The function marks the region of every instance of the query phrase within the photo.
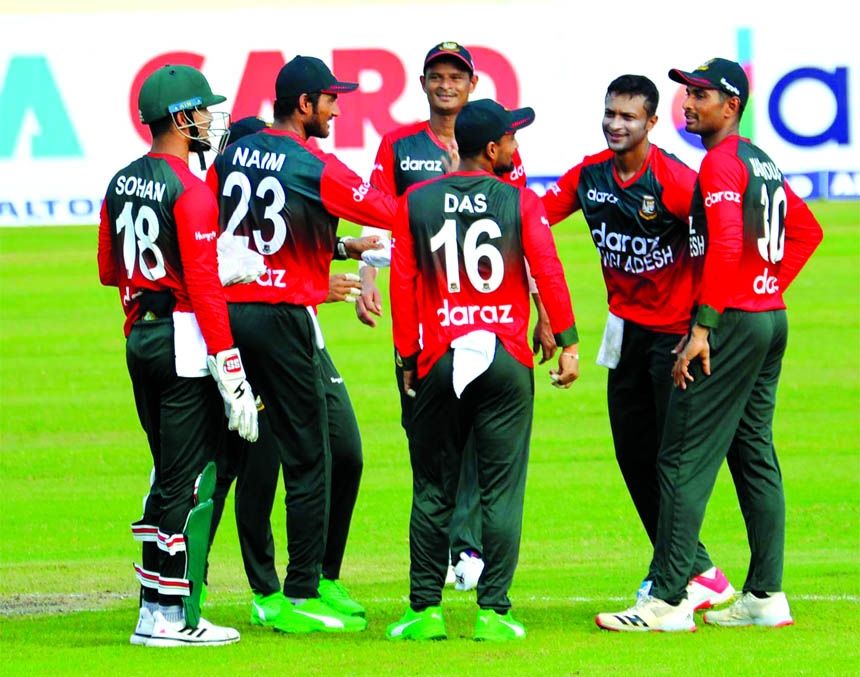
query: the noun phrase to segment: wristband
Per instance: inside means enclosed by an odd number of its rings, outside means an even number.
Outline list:
[[[336,245],[336,250],[334,256],[334,260],[347,260],[349,256],[346,249],[345,243],[355,238],[349,236],[345,236],[338,239]]]

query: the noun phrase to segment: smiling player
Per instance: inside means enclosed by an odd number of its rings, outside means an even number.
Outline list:
[[[696,175],[693,170],[649,141],[648,135],[657,122],[658,90],[652,81],[644,76],[627,74],[614,79],[607,88],[602,126],[608,149],[588,157],[567,172],[542,198],[551,224],[555,224],[581,208],[601,258],[610,312],[598,363],[608,367],[607,400],[616,457],[630,494],[651,543],[655,543],[658,515],[657,456],[672,382],[673,350],[689,326],[695,284],[704,248],[704,236],[689,229],[688,220]],[[714,567],[702,543],[697,544],[694,574],[686,591],[695,608],[706,608],[729,599],[734,591],[722,572]],[[644,595],[649,591],[653,574],[649,571],[639,591]]]

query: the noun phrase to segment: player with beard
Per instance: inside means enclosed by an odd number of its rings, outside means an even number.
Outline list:
[[[142,518],[131,526],[135,539],[142,542],[142,561],[134,567],[141,586],[139,617],[131,644],[159,647],[223,645],[239,641],[239,633],[232,628],[216,626],[201,618],[200,607],[209,542],[216,455],[221,443],[225,404],[230,428],[252,443],[257,437],[257,411],[230,328],[226,303],[217,272],[217,204],[204,184],[188,168],[189,153],[202,151],[217,141],[216,120],[227,116],[207,110],[226,99],[213,93],[205,77],[195,68],[171,64],[157,69],[143,82],[139,95],[140,120],[151,128],[152,150],[117,173],[110,182],[102,207],[98,246],[98,264],[101,283],[119,288],[125,314],[126,356],[139,418],[148,440],[154,467]]]
[[[361,437],[354,411],[346,386],[325,346],[321,352],[331,454],[331,483],[328,530],[319,588],[320,598],[335,610],[348,615],[365,616],[365,608],[351,598],[340,577],[349,529],[357,498],[363,466]],[[269,588],[267,581],[278,580],[270,521],[273,500],[281,472],[280,459],[270,454],[249,453],[239,437],[230,436],[224,457],[219,460],[211,534],[213,540],[222,515],[226,497],[237,476],[242,476],[236,487],[237,523],[238,535],[247,577],[253,590]],[[326,303],[342,301],[354,302],[361,289],[357,276],[350,273],[331,274]],[[279,592],[254,601],[251,617],[252,625],[271,626],[281,607],[283,596]],[[272,126],[258,117],[248,117],[232,122],[229,131],[229,143],[235,143],[248,134],[254,134]],[[343,249],[343,254],[357,254],[356,247],[368,246],[373,239],[369,243],[356,239],[339,239],[338,247]],[[232,251],[224,248],[225,239],[221,237],[219,262],[223,270],[226,256],[230,262]],[[248,267],[238,262],[228,270],[241,277]],[[260,418],[264,436],[269,434],[267,416]],[[213,163],[220,168],[225,164],[226,158],[218,155]],[[248,249],[242,249],[242,257],[249,255]],[[339,252],[334,258],[343,258]]]
[[[597,363],[608,367],[607,400],[616,458],[631,497],[652,546],[656,538],[659,502],[657,458],[669,396],[673,387],[672,370],[675,357],[672,351],[687,331],[705,245],[704,233],[690,229],[689,218],[696,173],[675,157],[650,142],[648,134],[656,126],[659,94],[653,82],[644,76],[627,74],[614,79],[607,88],[602,125],[608,148],[568,170],[541,198],[552,226],[581,209],[601,259],[610,313]],[[707,608],[730,599],[735,591],[722,572],[713,565],[704,546],[698,542],[692,578],[686,592],[695,609]],[[653,579],[653,572],[648,572],[638,593],[647,596]]]
[[[785,529],[785,500],[781,471],[775,451],[772,428],[778,382],[789,329],[783,295],[822,239],[822,229],[804,202],[791,190],[777,166],[764,151],[739,135],[740,121],[749,97],[749,80],[739,63],[717,57],[690,72],[672,69],[668,77],[687,86],[683,107],[687,131],[699,135],[707,152],[701,165],[691,210],[693,229],[708,232],[708,246],[690,328],[672,369],[676,387],[671,393],[658,460],[660,500],[657,534],[650,570],[653,577],[653,589],[630,610],[597,614],[596,623],[605,629],[624,631],[696,631],[686,588],[706,507],[724,459],[729,466],[746,526],[750,557],[743,593],[730,608],[704,613],[704,623],[726,626],[786,626],[794,623],[782,585]]]
[[[268,271],[256,282],[231,286],[227,290],[230,318],[237,344],[251,357],[246,368],[257,377],[265,409],[261,415],[261,437],[237,483],[237,520],[257,527],[257,542],[242,544],[255,549],[252,557],[244,552],[246,565],[255,560],[264,564],[258,571],[247,571],[255,594],[251,620],[287,633],[363,631],[367,625],[363,608],[355,602],[351,613],[338,610],[321,598],[320,564],[324,561],[331,483],[331,453],[325,388],[324,345],[314,309],[328,297],[330,263],[338,248],[337,227],[339,218],[385,228],[392,222],[396,200],[372,188],[336,158],[311,146],[308,139],[328,137],[331,120],[340,114],[338,94],[354,91],[358,84],[339,82],[320,59],[298,55],[280,70],[275,85],[274,121],[271,127],[240,139],[210,171],[207,181],[220,199],[220,223],[224,236],[241,238],[246,245],[263,256]],[[271,563],[274,555],[268,523],[274,496],[271,467],[274,457],[280,461],[284,473],[289,562],[283,588]],[[349,492],[356,492],[361,468],[351,476]]]
[[[512,170],[517,144],[514,133],[534,121],[534,113],[530,107],[511,111],[488,99],[466,104],[456,119],[455,133],[461,159],[459,171],[415,185],[402,196],[393,233],[391,294],[394,342],[403,364],[404,394],[414,400],[409,437],[414,496],[410,520],[410,604],[402,618],[387,628],[388,639],[432,640],[448,637],[441,606],[446,564],[439,555],[446,547],[467,440],[472,439],[476,462],[486,564],[477,584],[476,640],[517,640],[525,637],[525,627],[511,615],[508,593],[517,566],[534,399],[533,356],[526,338],[530,314],[527,260],[546,305],[555,339],[562,349],[557,370],[550,370],[555,385],[567,389],[578,376],[578,339],[565,276],[540,201],[532,191],[506,183],[498,178]]]

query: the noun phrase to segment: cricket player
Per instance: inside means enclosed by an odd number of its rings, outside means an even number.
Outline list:
[[[704,613],[704,623],[719,625],[783,627],[794,623],[782,586],[785,527],[785,501],[781,472],[774,447],[772,427],[778,381],[789,332],[783,295],[822,239],[822,230],[804,202],[792,191],[775,162],[761,149],[739,135],[739,123],[749,98],[749,82],[740,64],[716,57],[691,72],[672,69],[668,77],[688,87],[683,106],[687,131],[699,135],[707,152],[701,166],[692,209],[692,223],[697,232],[708,231],[708,244],[693,323],[672,370],[676,386],[671,395],[658,460],[660,503],[657,534],[652,565],[653,584],[650,594],[626,611],[599,614],[595,620],[601,628],[624,631],[692,631],[697,629],[685,591],[695,560],[697,539],[720,466],[727,458],[747,530],[751,558],[742,594],[729,608]]]
[[[217,453],[226,404],[230,427],[251,443],[257,438],[257,409],[230,328],[225,298],[217,272],[217,205],[208,189],[188,168],[189,153],[207,150],[216,140],[217,115],[207,109],[226,98],[213,94],[205,77],[196,68],[168,65],[155,70],[142,84],[138,102],[141,121],[150,126],[152,141],[151,151],[119,171],[109,183],[101,213],[98,252],[100,282],[119,288],[125,314],[126,357],[141,425],[147,434],[154,465],[153,479],[141,519],[132,525],[133,534],[142,544],[142,563],[134,565],[141,588],[139,619],[130,643],[156,647],[223,645],[239,641],[239,633],[232,628],[215,626],[199,616],[208,549]]]
[[[446,170],[444,159],[455,138],[454,127],[456,118],[477,86],[478,80],[472,56],[467,48],[455,42],[447,41],[433,46],[426,54],[420,80],[428,101],[430,116],[428,120],[398,128],[384,135],[379,146],[370,180],[372,185],[391,195],[400,196],[411,186],[425,180],[441,176]],[[478,493],[473,450],[468,446],[455,511],[451,522],[450,557],[457,590],[475,589],[483,568],[482,526],[480,520],[480,497]],[[356,303],[356,312],[361,321],[370,326],[377,326],[374,317],[382,314],[381,295],[376,282],[378,268],[373,265],[360,265],[362,292]],[[532,289],[540,321],[535,330],[535,352],[539,344],[543,350],[542,363],[551,358],[554,347],[546,316],[536,289]],[[408,437],[412,403],[402,392],[402,367],[395,363],[395,373],[401,400],[401,423]],[[519,151],[515,151],[512,169],[503,175],[503,180],[522,187],[526,186],[526,177]],[[363,229],[362,235],[377,234],[385,238],[386,232]],[[374,251],[364,258],[372,261],[379,257]]]
[[[597,363],[608,367],[607,400],[616,458],[632,500],[652,546],[656,538],[659,495],[657,476],[657,457],[669,396],[673,386],[674,349],[687,331],[705,250],[705,234],[691,229],[688,218],[697,174],[675,157],[650,142],[649,133],[656,124],[659,93],[653,82],[644,76],[628,74],[614,79],[607,88],[602,125],[608,148],[568,170],[542,198],[551,226],[581,209],[600,257],[610,311]],[[721,570],[714,566],[704,546],[698,542],[693,576],[687,588],[687,598],[697,610],[730,600],[735,591]],[[639,589],[642,594],[648,594],[653,576],[649,571]]]
[[[508,591],[517,565],[534,398],[533,355],[526,338],[529,319],[529,266],[545,303],[557,344],[563,347],[557,370],[550,371],[556,385],[567,389],[578,376],[578,339],[566,281],[541,203],[532,191],[499,180],[514,168],[515,132],[532,123],[535,114],[530,107],[511,111],[489,99],[468,103],[457,116],[455,132],[461,160],[458,172],[411,187],[401,199],[394,231],[391,289],[394,342],[403,366],[405,394],[414,400],[409,439],[413,478],[413,499],[410,523],[410,603],[402,619],[388,626],[387,638],[425,640],[448,637],[440,602],[446,573],[445,551],[466,442],[472,435],[474,441],[486,563],[477,585],[476,640],[515,640],[525,638],[525,627],[512,616]]]
[[[331,452],[331,484],[328,527],[319,590],[321,600],[334,609],[347,615],[365,616],[365,608],[352,598],[339,578],[363,468],[362,442],[356,418],[346,385],[325,346],[321,356]],[[281,469],[280,457],[271,454],[253,453],[240,438],[232,435],[228,441],[226,456],[221,459],[215,495],[212,534],[213,539],[230,488],[238,476],[235,496],[238,534],[246,575],[253,591],[272,589],[272,580],[279,586],[270,520]],[[348,301],[353,303],[361,289],[356,275],[339,273],[330,276],[328,295],[324,302]],[[280,590],[272,595],[265,595],[252,604],[251,625],[272,626],[281,609],[283,596]],[[234,143],[249,134],[255,134],[272,125],[257,117],[248,117],[232,122],[228,141]],[[353,247],[366,247],[376,240],[371,235],[370,242],[362,243],[361,239],[338,239],[344,255],[353,253]],[[216,173],[227,163],[227,156],[217,156],[210,172]],[[261,418],[261,435],[270,435],[267,416]]]
[[[391,224],[396,206],[394,198],[373,189],[335,157],[308,144],[311,137],[327,138],[332,120],[340,114],[338,95],[355,90],[358,84],[338,81],[323,62],[314,57],[296,56],[280,70],[276,82],[273,126],[233,143],[206,180],[219,197],[221,234],[238,238],[264,258],[267,271],[254,283],[233,285],[226,290],[233,333],[247,358],[247,370],[256,379],[265,408],[261,415],[267,419],[256,453],[279,459],[284,474],[289,562],[283,587],[276,577],[266,576],[254,590],[252,619],[286,633],[363,631],[368,623],[363,616],[340,612],[321,598],[320,564],[324,561],[332,475],[322,336],[314,308],[328,297],[330,263],[338,248],[337,227],[340,218],[384,228]],[[240,476],[239,481],[271,506],[273,486],[269,464],[264,458],[262,476]],[[267,519],[257,525],[263,538],[269,528]]]

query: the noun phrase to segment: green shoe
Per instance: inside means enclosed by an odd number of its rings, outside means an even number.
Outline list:
[[[475,641],[503,641],[524,639],[526,635],[524,625],[514,619],[510,611],[503,615],[499,615],[494,609],[479,609],[477,616],[474,637]]]
[[[282,605],[287,601],[280,590],[268,595],[255,594],[252,602],[251,619],[251,624],[271,627],[279,614],[281,613]]]
[[[388,626],[386,634],[389,640],[401,640],[405,639],[422,640],[436,640],[447,639],[447,633],[441,606],[431,606],[418,613],[409,607],[399,621]]]
[[[273,626],[277,631],[288,633],[332,632],[359,632],[365,630],[367,626],[367,622],[364,618],[343,614],[330,607],[318,598],[310,598],[297,606],[287,601],[283,604],[281,612],[274,621]]]
[[[326,605],[339,612],[348,616],[365,617],[366,613],[365,609],[362,605],[350,598],[349,593],[345,586],[337,580],[332,580],[320,578],[318,591],[322,600]]]

